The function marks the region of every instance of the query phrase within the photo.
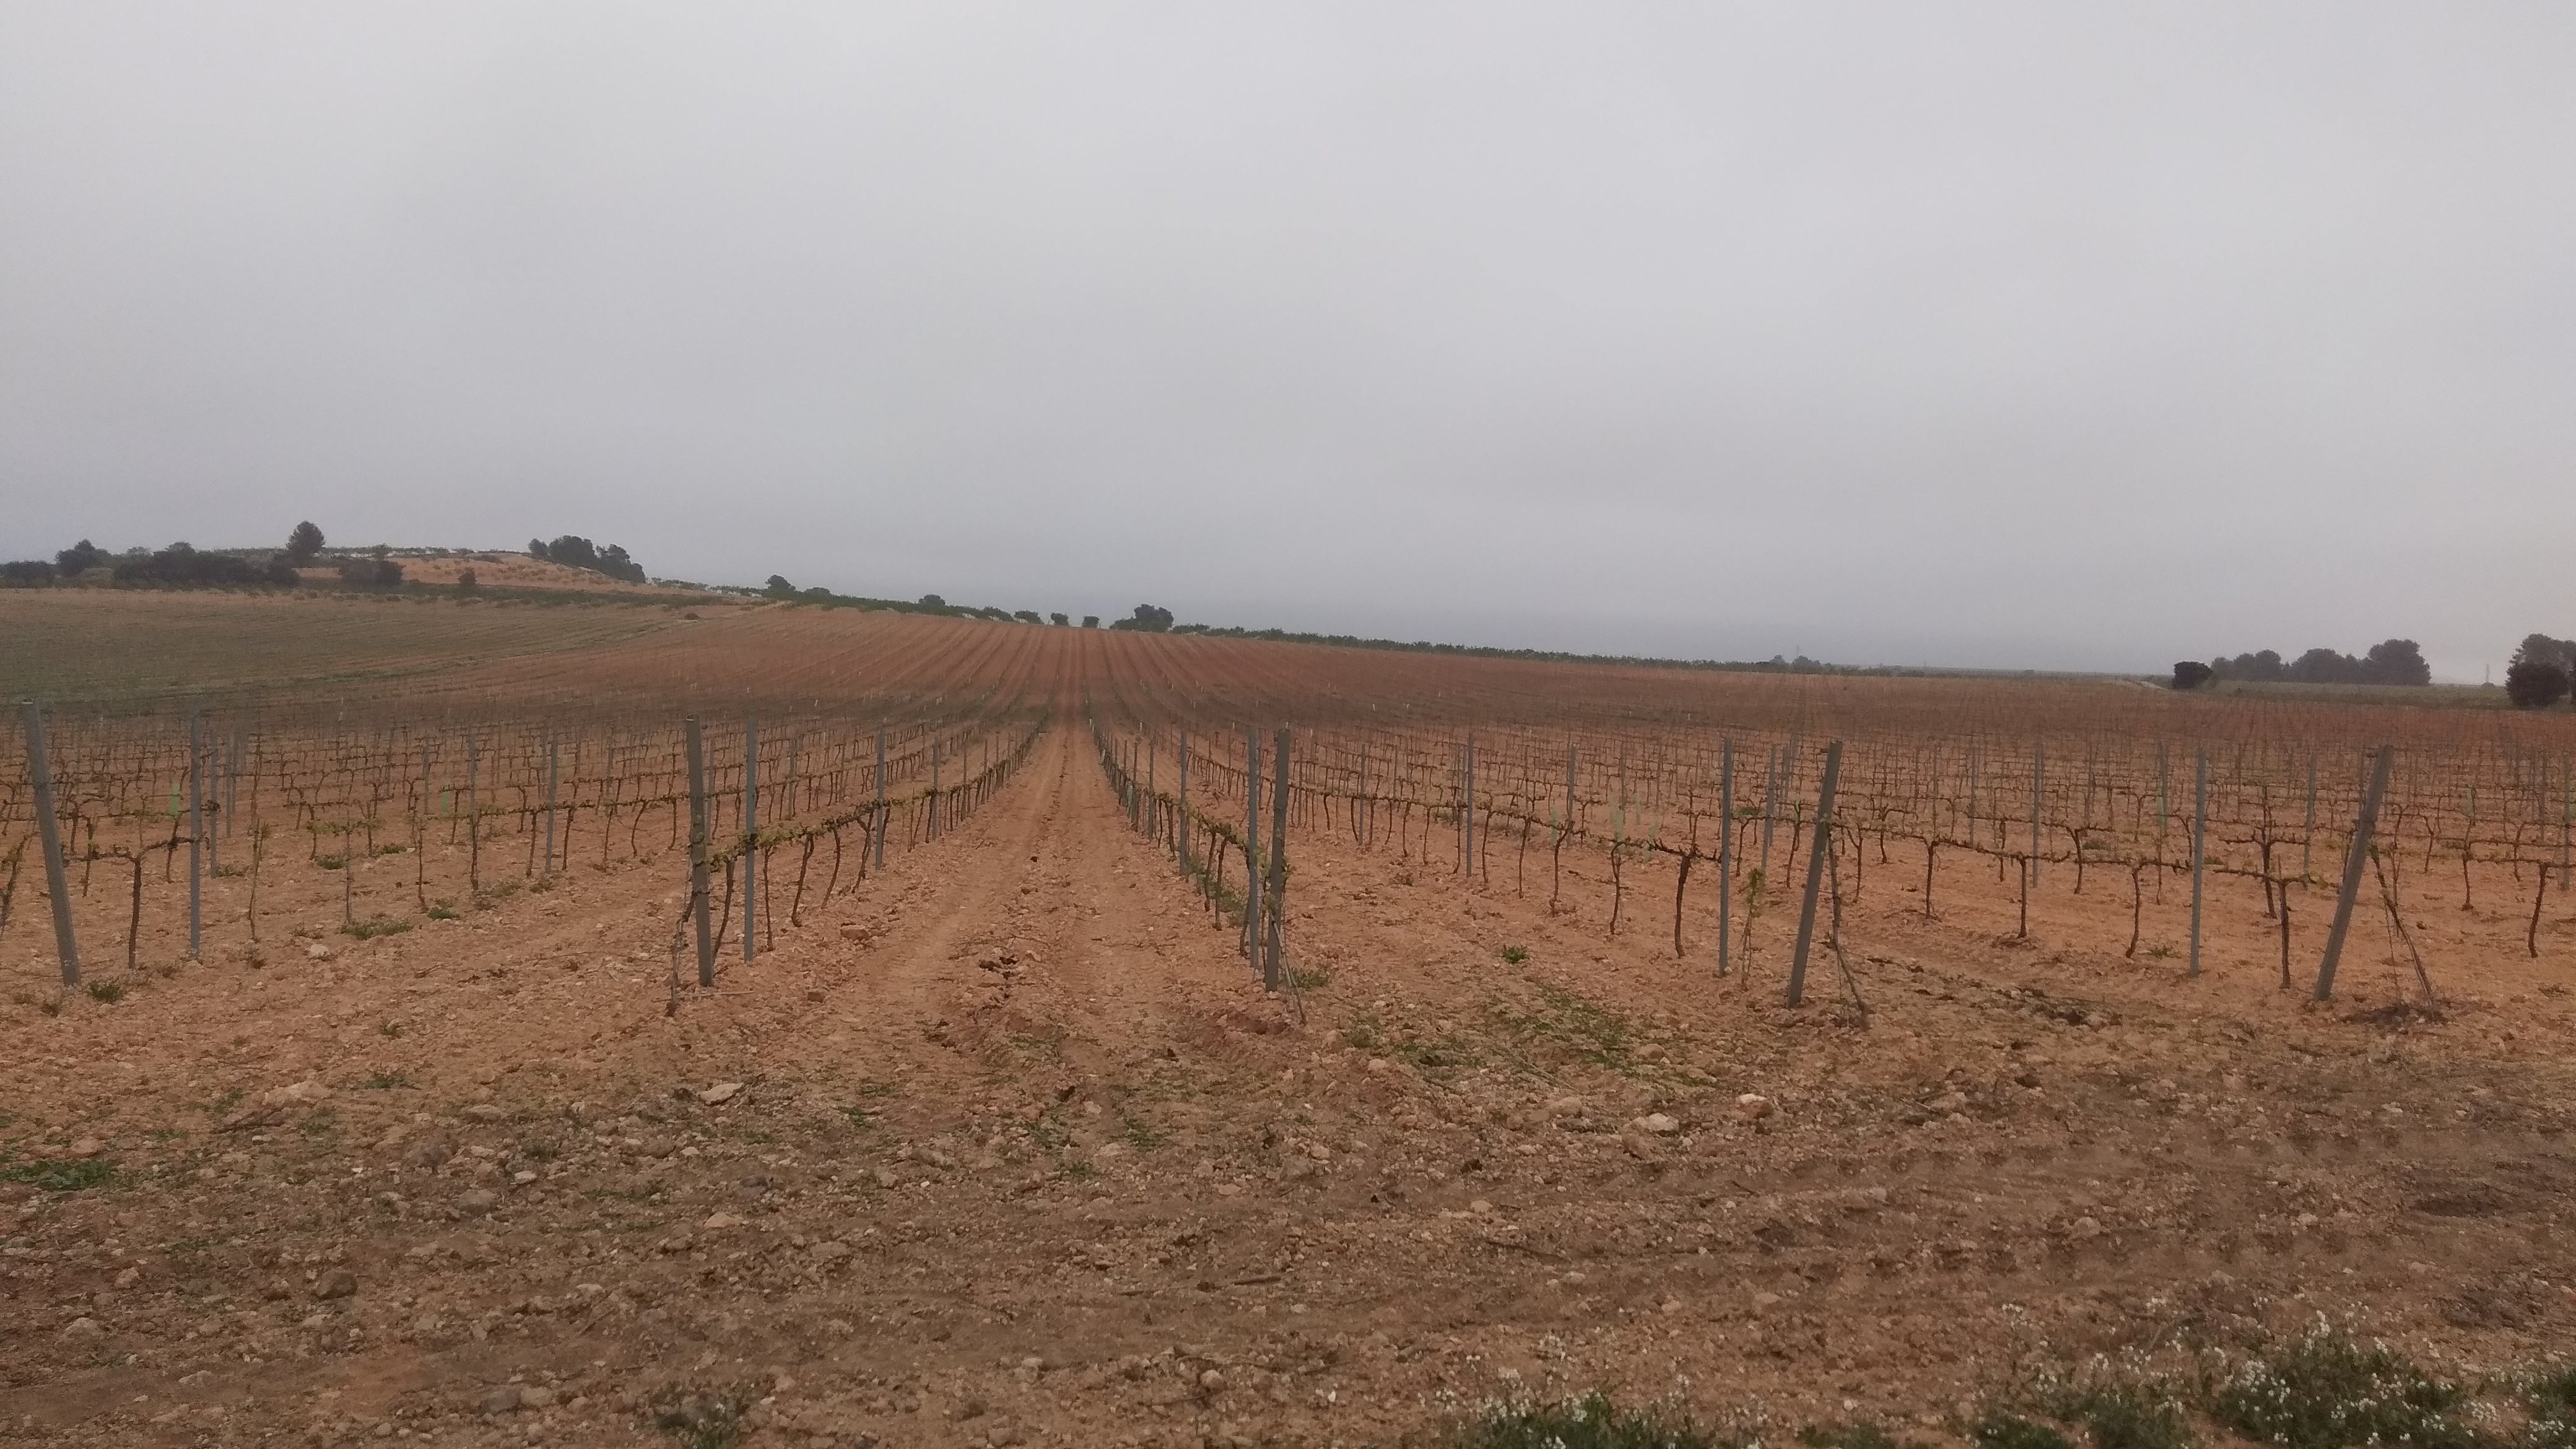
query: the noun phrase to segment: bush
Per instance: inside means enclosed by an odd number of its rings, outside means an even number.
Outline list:
[[[1031,624],[1038,624],[1042,622],[1039,614],[1031,610],[1019,610],[1012,613],[1012,618],[1020,622]]]
[[[112,574],[118,581],[208,585],[235,584],[277,584],[290,587],[300,579],[289,562],[277,557],[260,564],[233,554],[201,552],[182,541],[157,551],[131,554],[116,563]]]
[[[2198,689],[2211,681],[2215,675],[2211,665],[2195,661],[2181,661],[2174,664],[2171,686],[2174,690],[2183,691]]]
[[[479,579],[475,570],[468,568],[461,571],[455,586],[459,592],[479,592]]]
[[[1088,629],[1095,629],[1099,627],[1100,623],[1099,617],[1087,615],[1082,617],[1081,627]]]
[[[1060,612],[1049,613],[1049,620],[1053,626],[1067,626],[1070,621],[1067,614]]]
[[[286,553],[290,562],[299,565],[311,562],[324,546],[324,535],[318,527],[309,520],[298,523],[291,532],[287,542]]]
[[[2535,659],[2525,659],[2508,666],[2504,687],[2509,701],[2514,707],[2528,709],[2546,708],[2567,697],[2570,691],[2570,675],[2564,665]]]
[[[2301,1339],[2239,1365],[2213,1397],[2210,1413],[2223,1425],[2251,1440],[2296,1449],[2342,1449],[2369,1444],[2405,1444],[2417,1449],[2479,1449],[2484,1436],[2449,1413],[2466,1397],[2460,1386],[2432,1378],[2385,1345],[2360,1343],[2322,1324]]]
[[[385,589],[399,588],[403,582],[403,565],[389,557],[389,549],[379,545],[368,557],[344,560],[338,567],[338,573],[343,585],[356,588]]]
[[[52,583],[58,572],[55,562],[42,560],[24,560],[0,563],[0,584],[20,587],[41,586]]]
[[[798,592],[793,584],[782,575],[774,574],[767,579],[763,592],[768,597],[785,599],[796,597]]]

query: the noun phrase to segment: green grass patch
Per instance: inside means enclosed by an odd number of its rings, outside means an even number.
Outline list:
[[[425,913],[428,919],[437,920],[454,920],[460,918],[460,914],[454,907],[452,900],[441,900],[431,904]]]
[[[113,1164],[101,1159],[46,1159],[0,1166],[0,1180],[29,1184],[48,1192],[69,1192],[107,1186],[116,1179],[116,1170]]]
[[[362,940],[403,933],[413,928],[413,923],[406,917],[398,917],[379,914],[362,920],[352,921],[341,928],[343,933]]]
[[[110,981],[94,981],[86,984],[84,990],[93,1000],[103,1003],[112,1004],[121,1000],[126,993],[126,989],[122,984]]]
[[[2181,1400],[2163,1383],[2106,1376],[2079,1383],[2045,1386],[2039,1404],[2051,1418],[2083,1427],[2093,1449],[2191,1449],[2196,1443]]]
[[[1536,988],[1536,1002],[1525,1008],[1499,1003],[1488,1009],[1496,1022],[1510,1035],[1526,1045],[1551,1047],[1571,1058],[1624,1073],[1636,1069],[1634,1033],[1624,1017],[1565,989],[1542,984]]]
[[[1505,963],[1517,965],[1525,963],[1529,958],[1529,952],[1525,947],[1517,945],[1507,945],[1500,949],[1499,956]]]
[[[2528,1418],[2524,1438],[2537,1449],[2576,1449],[2576,1367],[2557,1366],[2534,1375],[2524,1386],[2523,1399]]]
[[[2211,1394],[2209,1412],[2219,1423],[2253,1441],[2298,1449],[2347,1449],[2360,1445],[2402,1444],[2414,1449],[2474,1449],[2492,1442],[2453,1413],[2468,1396],[2462,1386],[2433,1377],[2383,1344],[2362,1342],[2322,1324],[2304,1336],[2237,1363]]]
[[[1641,1410],[1623,1410],[1598,1391],[1554,1405],[1499,1405],[1454,1428],[1438,1442],[1446,1449],[1717,1449],[1742,1442],[1697,1426],[1681,1410],[1653,1407]]]
[[[1317,990],[1329,984],[1330,978],[1329,972],[1321,968],[1291,969],[1289,976],[1290,983],[1299,990]]]

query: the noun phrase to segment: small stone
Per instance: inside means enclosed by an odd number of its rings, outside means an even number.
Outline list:
[[[1380,1057],[1369,1057],[1365,1064],[1365,1070],[1372,1074],[1386,1074],[1392,1070],[1392,1065],[1387,1058]]]
[[[315,1298],[323,1300],[331,1300],[352,1297],[357,1291],[358,1285],[353,1273],[345,1269],[332,1269],[322,1274],[312,1291]]]
[[[1221,1391],[1226,1385],[1226,1377],[1219,1371],[1211,1367],[1201,1373],[1198,1380],[1201,1390],[1211,1393]]]
[[[1781,1301],[1780,1295],[1767,1291],[1757,1291],[1752,1297],[1753,1306],[1758,1311],[1777,1306]]]
[[[892,1189],[898,1185],[898,1178],[892,1171],[882,1168],[873,1170],[872,1179],[876,1186],[882,1189]]]
[[[533,1385],[520,1387],[520,1402],[523,1407],[541,1409],[553,1406],[557,1400],[557,1391],[550,1387]]]
[[[118,1274],[114,1282],[116,1287],[122,1289],[134,1287],[140,1278],[140,1269],[133,1267],[128,1267]]]
[[[1660,1112],[1646,1115],[1637,1119],[1634,1125],[1647,1133],[1659,1136],[1667,1136],[1679,1133],[1680,1123],[1671,1116]]]
[[[104,1336],[105,1330],[94,1318],[84,1316],[73,1319],[62,1331],[62,1336],[66,1338],[95,1338]]]
[[[2090,1239],[2099,1235],[2103,1231],[2098,1221],[2090,1216],[2080,1216],[2070,1226],[2071,1235],[2080,1240]]]
[[[1774,1110],[1770,1099],[1755,1093],[1744,1093],[1735,1100],[1739,1114],[1748,1120],[1757,1120],[1767,1116]]]
[[[1319,1162],[1328,1161],[1332,1155],[1331,1149],[1324,1144],[1318,1143],[1309,1146],[1306,1150],[1308,1156],[1312,1159]]]
[[[83,1159],[95,1158],[103,1152],[104,1148],[100,1140],[95,1138],[82,1138],[73,1143],[70,1150],[73,1157]]]
[[[718,1105],[731,1100],[741,1092],[743,1084],[736,1082],[718,1082],[697,1094],[699,1100],[706,1105]]]
[[[481,1411],[488,1415],[506,1414],[520,1408],[522,1401],[522,1389],[516,1385],[504,1385],[488,1392],[481,1400]]]
[[[305,953],[308,959],[319,961],[331,959],[333,953],[329,946],[318,941],[307,946]]]
[[[538,1174],[531,1170],[520,1170],[512,1175],[511,1180],[514,1186],[523,1187],[538,1182]]]
[[[476,1188],[461,1194],[458,1200],[460,1207],[470,1212],[479,1213],[487,1212],[499,1204],[498,1194],[490,1189]]]
[[[712,1214],[700,1224],[701,1228],[708,1231],[720,1231],[743,1226],[747,1220],[729,1212],[719,1211]]]

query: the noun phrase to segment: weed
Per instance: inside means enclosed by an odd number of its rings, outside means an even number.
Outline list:
[[[344,853],[319,855],[314,862],[317,867],[327,871],[335,871],[345,869],[350,861],[350,856]]]
[[[2093,1449],[2190,1449],[2195,1442],[2180,1403],[2165,1385],[2103,1375],[2079,1384],[2043,1386],[2041,1405],[2051,1417],[2085,1427]]]
[[[361,940],[398,934],[412,929],[413,924],[408,918],[387,916],[379,914],[363,920],[351,922],[341,928],[344,933]]]
[[[410,1087],[412,1083],[402,1073],[378,1071],[360,1084],[363,1088],[381,1090]]]
[[[392,1021],[379,1022],[377,1029],[381,1035],[387,1038],[398,1038],[402,1033],[404,1029],[401,1023]]]
[[[875,1126],[878,1118],[863,1106],[853,1104],[843,1109],[845,1116],[853,1127],[866,1128]]]
[[[49,1192],[68,1192],[104,1186],[112,1182],[117,1174],[113,1164],[100,1159],[48,1159],[0,1166],[0,1180],[25,1183]]]
[[[2161,960],[2174,958],[2177,954],[2176,948],[2169,943],[2159,942],[2147,946],[2146,953],[2149,957]]]
[[[1321,988],[1328,984],[1330,979],[1329,973],[1321,968],[1291,969],[1289,973],[1290,983],[1299,990],[1313,990]]]
[[[1517,945],[1507,945],[1499,951],[1500,958],[1506,963],[1516,965],[1525,963],[1529,957],[1529,952],[1525,947]]]
[[[1969,1429],[1967,1437],[1980,1449],[2073,1449],[2073,1445],[2059,1430],[2046,1424],[1998,1409],[1990,1409]]]
[[[2209,1406],[2213,1418],[2249,1439],[2293,1449],[2347,1449],[2358,1444],[2401,1443],[2420,1449],[2469,1449],[2487,1442],[2479,1432],[2448,1414],[2466,1395],[2458,1385],[2433,1378],[2384,1344],[2360,1342],[2322,1323],[2301,1338],[2241,1362],[2217,1388]]]
[[[757,1396],[748,1390],[737,1388],[707,1391],[667,1390],[653,1399],[651,1411],[653,1427],[673,1435],[687,1449],[730,1449],[745,1433],[744,1415]]]
[[[315,1111],[298,1124],[299,1131],[308,1136],[319,1136],[328,1134],[336,1130],[336,1116],[330,1108],[323,1108]]]
[[[1578,1059],[1619,1072],[1629,1072],[1635,1064],[1629,1026],[1621,1016],[1563,988],[1544,985],[1537,987],[1538,1005],[1524,1012],[1499,1004],[1490,1009],[1496,1021],[1510,1033],[1524,1041],[1550,1040]]]
[[[1343,1036],[1344,1043],[1356,1050],[1369,1051],[1377,1050],[1380,1040],[1378,1028],[1374,1021],[1365,1019],[1345,1029]]]
[[[64,1006],[64,996],[58,994],[38,999],[33,1002],[37,1010],[48,1017],[59,1016]]]
[[[442,899],[430,905],[425,914],[431,920],[454,920],[460,918],[460,914],[454,907],[453,901]]]
[[[87,984],[84,989],[93,1000],[103,1003],[112,1004],[121,1000],[125,994],[126,989],[122,984],[110,981],[94,981]]]
[[[1859,1421],[1850,1424],[1833,1426],[1808,1425],[1797,1431],[1797,1441],[1811,1449],[1899,1449],[1898,1442],[1873,1421]],[[1924,1449],[1917,1442],[1907,1441],[1903,1449]]]
[[[1138,1151],[1150,1151],[1165,1145],[1169,1138],[1166,1134],[1137,1119],[1121,1115],[1121,1136]]]
[[[1695,1426],[1686,1416],[1659,1409],[1620,1410],[1607,1396],[1597,1391],[1559,1404],[1538,1406],[1504,1405],[1491,1407],[1474,1420],[1456,1428],[1442,1441],[1447,1449],[1714,1449],[1733,1442]]]
[[[2527,1384],[2524,1391],[2524,1401],[2529,1418],[2524,1438],[2537,1449],[2576,1449],[2576,1368],[2559,1366],[2540,1374]]]

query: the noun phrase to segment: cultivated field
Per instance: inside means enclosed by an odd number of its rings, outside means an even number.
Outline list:
[[[80,984],[63,986],[18,720],[0,742],[0,1286],[11,1320],[0,1402],[8,1438],[80,1444],[1398,1444],[1502,1432],[1480,1414],[1599,1389],[1743,1436],[2021,1448],[2174,1449],[2187,1442],[2557,1444],[2572,1431],[2542,1382],[2576,1317],[2565,1214],[2576,895],[2565,890],[2576,727],[2553,718],[2281,697],[2180,698],[2136,685],[1778,676],[1535,664],[738,604],[522,603],[33,591],[0,593],[0,687],[42,695]],[[2375,750],[2396,747],[2330,1001],[2316,972]],[[705,947],[692,906],[691,717],[706,845]],[[1809,876],[1818,882],[1802,1005],[1786,1001]],[[1276,990],[1242,949],[1277,914]],[[1833,827],[1817,847],[1822,768],[1839,741]],[[1243,921],[1252,840],[1263,903]]]

